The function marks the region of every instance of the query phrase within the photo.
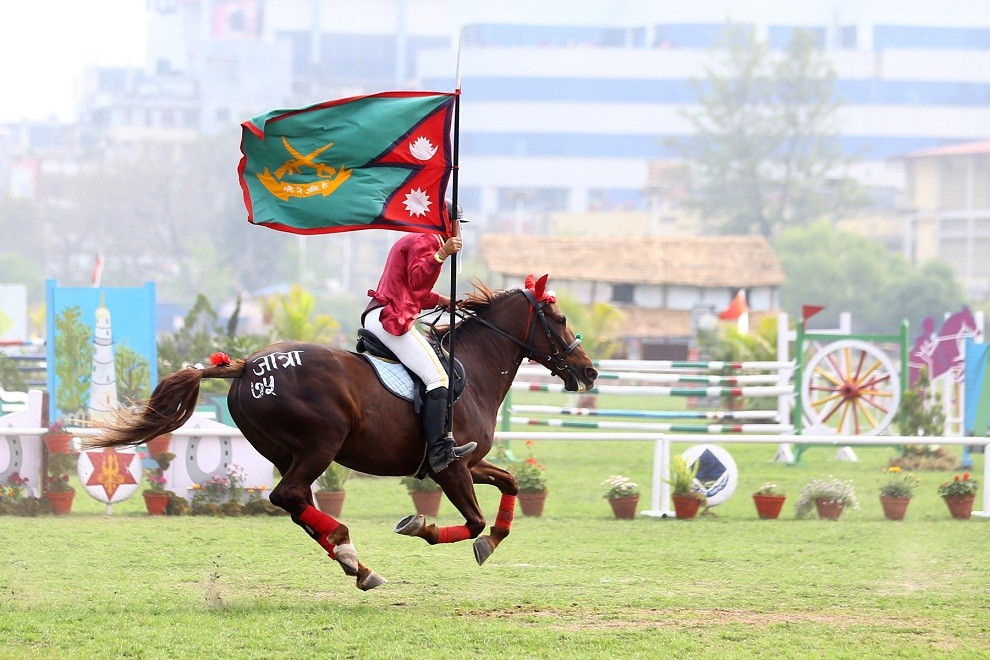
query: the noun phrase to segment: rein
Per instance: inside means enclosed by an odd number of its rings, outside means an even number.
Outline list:
[[[568,370],[566,359],[581,343],[581,339],[577,338],[567,346],[558,333],[547,319],[544,309],[547,301],[538,301],[529,289],[521,289],[530,305],[526,334],[527,339],[523,341],[481,317],[475,312],[458,308],[454,310],[457,317],[465,320],[474,320],[513,342],[524,349],[524,358],[552,364],[551,375],[555,376]],[[548,354],[537,349],[533,344],[533,339],[538,326],[534,322],[534,311],[542,326],[549,345],[553,348],[553,354]]]

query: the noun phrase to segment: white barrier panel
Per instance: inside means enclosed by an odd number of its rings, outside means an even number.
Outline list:
[[[32,496],[40,498],[43,484],[42,469],[42,460],[43,452],[42,435],[48,431],[42,420],[43,393],[38,390],[33,390],[28,393],[26,409],[0,416],[0,484],[7,484],[10,476],[16,472],[20,477],[28,479],[27,488]]]
[[[205,482],[215,476],[228,477],[228,469],[232,464],[242,468],[245,473],[243,488],[258,488],[263,498],[267,499],[274,484],[274,467],[243,436],[239,429],[194,414],[182,427],[171,432],[169,452],[177,456],[163,475],[167,478],[166,488],[190,501],[195,492],[194,486]],[[98,430],[81,429],[70,429],[76,435],[98,435]]]
[[[246,472],[243,488],[262,488],[262,495],[266,500],[274,484],[273,465],[266,459],[244,438],[239,429],[211,420],[194,416],[184,425],[172,433],[170,452],[176,455],[165,475],[168,479],[167,488],[190,500],[195,493],[194,486],[203,483],[215,476],[226,477],[229,466],[236,465]]]

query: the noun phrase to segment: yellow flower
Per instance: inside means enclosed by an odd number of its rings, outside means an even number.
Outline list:
[[[889,469],[890,472],[896,474],[901,472],[902,468],[898,466],[891,466]]]

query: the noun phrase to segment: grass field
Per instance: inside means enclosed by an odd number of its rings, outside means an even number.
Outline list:
[[[397,479],[352,478],[343,513],[362,560],[391,581],[374,591],[362,592],[287,518],[149,518],[138,497],[116,506],[112,517],[80,491],[70,516],[62,518],[0,518],[0,598],[0,657],[293,658],[498,657],[502,658],[831,657],[990,658],[990,523],[986,520],[952,521],[934,488],[951,473],[926,473],[903,523],[883,520],[876,489],[891,449],[858,448],[859,464],[835,462],[835,448],[810,449],[799,468],[772,463],[774,446],[725,445],[741,468],[737,494],[711,515],[693,520],[613,520],[599,483],[611,474],[626,474],[645,486],[641,504],[647,504],[653,445],[633,442],[592,443],[543,441],[532,448],[549,472],[550,496],[542,519],[517,517],[510,536],[482,568],[475,564],[469,543],[433,547],[390,531],[397,520],[413,510]],[[793,505],[805,481],[832,474],[853,480],[863,506],[835,522],[794,519]],[[781,484],[790,497],[780,520],[758,521],[749,494],[767,479]],[[499,500],[495,489],[482,488],[478,495],[491,522]],[[439,511],[442,525],[461,522],[446,500]],[[977,456],[976,477],[981,478],[983,456]]]

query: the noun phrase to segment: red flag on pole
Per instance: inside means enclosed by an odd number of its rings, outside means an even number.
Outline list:
[[[96,287],[100,286],[102,275],[102,271],[104,260],[102,252],[98,252],[95,257],[91,278],[92,287]]]
[[[825,306],[809,305],[802,305],[802,321],[806,322],[809,319],[821,311],[825,308]]]
[[[719,319],[732,321],[737,319],[742,315],[748,312],[748,307],[746,302],[745,291],[739,290],[727,309],[719,315]]]

